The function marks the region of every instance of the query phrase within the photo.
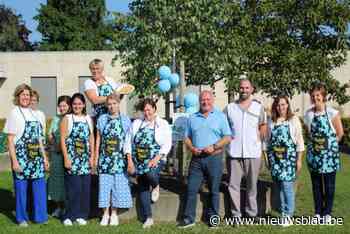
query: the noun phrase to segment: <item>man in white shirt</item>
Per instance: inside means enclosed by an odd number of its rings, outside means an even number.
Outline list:
[[[266,135],[266,117],[264,109],[260,102],[253,99],[254,88],[250,80],[246,79],[242,79],[240,83],[239,100],[231,103],[226,107],[224,112],[226,113],[230,126],[234,136],[232,141],[227,149],[229,166],[229,188],[228,188],[232,201],[232,216],[237,217],[241,217],[242,215],[240,208],[240,199],[241,183],[242,177],[246,177],[246,204],[245,211],[248,217],[253,217],[257,216],[257,203],[256,199],[257,191],[257,183],[260,167],[262,148],[262,140]]]

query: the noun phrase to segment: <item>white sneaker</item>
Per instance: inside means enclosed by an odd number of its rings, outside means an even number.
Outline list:
[[[50,215],[53,217],[59,218],[62,214],[63,209],[62,211],[60,208],[56,208],[52,214]]]
[[[282,221],[281,226],[284,227],[288,227],[292,225],[293,225],[293,224],[292,220],[290,216],[284,216],[286,217],[282,217]]]
[[[78,218],[77,220],[76,218],[76,222],[79,224],[77,225],[86,225],[87,223],[87,221],[86,220],[82,218]]]
[[[154,203],[158,201],[159,197],[159,185],[154,188],[153,189],[151,193],[151,201]]]
[[[71,220],[70,219],[66,219],[63,221],[63,225],[66,226],[72,226],[73,224]]]
[[[28,227],[28,223],[25,221],[22,222],[18,224],[20,225],[18,226],[23,227]]]
[[[322,219],[321,221],[321,216],[318,214],[316,214],[312,217],[314,218],[312,219],[317,221],[317,224],[323,224],[321,223]]]
[[[103,216],[100,223],[101,226],[107,226],[109,222],[109,216],[107,215],[103,215]]]
[[[119,225],[119,219],[117,215],[113,214],[112,214],[110,218],[110,224],[111,226],[115,226]]]
[[[324,224],[329,225],[333,224],[332,223],[332,217],[329,215],[325,215],[323,218]]]
[[[147,218],[145,222],[144,222],[142,227],[145,228],[150,228],[154,223],[153,219],[151,218]]]

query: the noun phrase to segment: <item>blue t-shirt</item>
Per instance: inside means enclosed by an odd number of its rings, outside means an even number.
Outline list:
[[[190,138],[194,147],[201,149],[216,143],[224,136],[231,136],[231,131],[226,117],[223,112],[219,111],[217,108],[213,108],[213,109],[206,118],[201,112],[197,112],[191,115],[188,120],[187,128],[184,136]]]

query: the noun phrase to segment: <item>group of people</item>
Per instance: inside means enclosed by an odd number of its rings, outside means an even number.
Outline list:
[[[71,226],[75,222],[80,225],[86,225],[90,209],[91,179],[92,170],[97,169],[99,181],[98,192],[98,205],[103,211],[101,222],[102,226],[119,224],[117,208],[129,208],[133,206],[131,191],[129,184],[129,175],[136,175],[140,200],[141,216],[143,220],[143,227],[147,228],[153,225],[151,202],[156,202],[159,197],[159,176],[171,147],[171,130],[167,121],[156,115],[157,108],[156,104],[152,99],[146,98],[142,101],[143,116],[131,122],[130,118],[120,112],[120,94],[115,92],[118,84],[103,75],[103,64],[101,60],[95,58],[89,65],[93,77],[85,82],[85,94],[93,105],[93,113],[90,117],[86,112],[86,101],[84,95],[80,93],[76,93],[71,96],[59,96],[57,104],[59,114],[52,119],[48,134],[48,143],[45,142],[45,115],[36,108],[40,95],[25,84],[18,85],[14,93],[14,108],[7,119],[4,130],[8,135],[8,144],[11,161],[16,201],[16,220],[20,226],[28,226],[28,203],[32,204],[33,221],[37,223],[44,223],[48,221],[47,202],[47,197],[56,203],[56,208],[52,215],[61,218],[65,226]],[[50,171],[48,182],[48,193],[46,189],[45,171]],[[47,143],[51,146],[49,150],[44,150]]]
[[[261,103],[253,98],[254,87],[250,80],[244,78],[240,82],[239,99],[229,104],[222,112],[214,107],[214,97],[211,91],[203,91],[200,95],[200,110],[189,117],[187,129],[185,136],[185,143],[193,155],[189,167],[186,204],[183,218],[179,224],[179,228],[187,228],[195,225],[196,212],[196,197],[205,176],[207,181],[210,194],[209,209],[207,213],[208,226],[217,225],[209,222],[212,215],[219,215],[219,199],[221,178],[223,173],[223,155],[226,150],[229,178],[228,189],[231,200],[231,214],[234,220],[239,220],[242,216],[254,218],[258,215],[257,198],[257,184],[261,161],[265,159],[273,180],[279,188],[280,210],[282,217],[281,225],[285,227],[293,224],[291,217],[294,215],[295,202],[294,183],[301,169],[304,149],[303,129],[299,118],[292,112],[288,96],[284,95],[277,95],[274,99],[269,117],[268,118]],[[309,90],[312,106],[305,112],[304,119],[309,140],[307,144],[306,159],[311,177],[314,202],[315,216],[321,222],[330,223],[335,190],[335,183],[336,173],[340,167],[339,142],[344,134],[339,112],[326,104],[327,94],[325,86],[321,83],[317,83]],[[245,176],[246,186],[246,201],[244,213],[241,209],[241,181]]]
[[[97,170],[99,179],[98,192],[98,205],[103,211],[100,225],[119,225],[117,208],[129,208],[133,206],[129,180],[129,175],[136,176],[140,202],[140,209],[143,227],[147,228],[153,225],[151,204],[159,199],[159,177],[172,145],[170,127],[167,121],[158,116],[156,102],[146,97],[142,102],[143,115],[134,121],[120,112],[120,95],[115,92],[119,85],[103,74],[103,62],[95,58],[89,65],[92,77],[85,82],[85,94],[94,107],[92,115],[86,114],[86,101],[83,94],[77,92],[71,96],[59,96],[57,104],[59,113],[51,122],[48,133],[48,142],[45,142],[45,115],[36,108],[40,95],[25,84],[19,85],[14,92],[14,108],[7,119],[4,130],[8,135],[8,144],[11,163],[16,201],[16,220],[20,226],[28,226],[28,215],[27,204],[29,198],[32,205],[33,221],[37,223],[47,223],[47,197],[56,203],[56,208],[52,215],[61,218],[64,225],[71,226],[75,222],[80,225],[86,225],[89,214],[91,187],[91,174],[93,169]],[[262,104],[253,98],[254,87],[249,79],[241,79],[240,85],[239,99],[227,105],[223,112],[214,107],[214,97],[211,91],[202,91],[200,95],[200,110],[188,118],[184,142],[192,154],[191,162],[188,170],[188,180],[184,213],[178,227],[185,228],[195,225],[197,194],[204,179],[208,182],[210,197],[207,218],[219,214],[220,187],[223,171],[223,155],[226,150],[228,162],[229,182],[228,189],[231,199],[231,212],[233,217],[257,217],[257,182],[263,155],[267,155],[266,159],[270,168],[272,177],[280,189],[281,211],[283,217],[293,217],[295,204],[294,183],[301,168],[304,149],[302,126],[298,117],[292,113],[288,97],[283,94],[275,98],[269,119],[266,114]],[[325,217],[330,220],[334,198],[336,173],[340,166],[338,141],[342,138],[343,130],[339,114],[336,110],[326,105],[326,88],[321,84],[317,84],[309,91],[313,105],[305,114],[304,121],[308,130],[307,161],[311,176],[316,217]],[[245,213],[240,209],[241,179],[246,178],[246,196]],[[46,191],[45,171],[49,170],[50,174]],[[289,218],[283,226],[291,225]],[[51,146],[49,150],[44,150],[47,143]],[[29,185],[33,195],[27,193]]]

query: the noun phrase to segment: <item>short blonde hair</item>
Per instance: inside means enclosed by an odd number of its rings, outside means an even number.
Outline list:
[[[104,65],[104,64],[102,60],[97,58],[93,59],[89,64],[89,66],[90,70],[92,66],[95,65],[100,65],[103,69]]]
[[[19,85],[18,85],[15,90],[13,94],[13,104],[17,106],[19,106],[19,97],[22,92],[26,90],[28,90],[30,94],[31,97],[32,95],[32,88],[28,85],[24,83]]]
[[[107,97],[106,102],[109,100],[114,100],[118,102],[119,104],[120,102],[120,95],[116,92],[114,92],[108,96]]]
[[[38,102],[39,102],[40,97],[39,93],[35,90],[32,89],[31,93],[31,97],[35,97],[34,96],[36,97]]]

